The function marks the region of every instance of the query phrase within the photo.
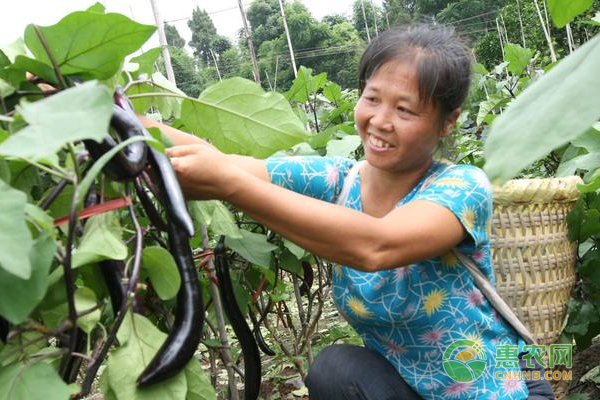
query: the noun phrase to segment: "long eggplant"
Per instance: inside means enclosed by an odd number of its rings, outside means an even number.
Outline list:
[[[222,235],[214,251],[215,259],[215,267],[224,308],[226,312],[232,327],[240,343],[244,358],[245,372],[245,400],[256,400],[259,395],[261,383],[261,361],[258,346],[246,321],[239,309],[234,295],[232,282],[229,272],[229,265],[225,253],[224,242],[224,238]]]
[[[192,358],[200,342],[204,317],[204,310],[198,274],[193,261],[192,253],[187,236],[170,219],[167,224],[170,250],[174,258],[181,277],[181,285],[177,297],[174,325],[166,340],[150,363],[138,378],[137,383],[139,387],[145,387],[166,379],[178,373]]]

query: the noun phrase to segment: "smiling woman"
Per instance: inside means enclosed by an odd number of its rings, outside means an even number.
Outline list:
[[[450,253],[454,248],[475,260],[480,271],[494,283],[490,252],[491,187],[484,173],[476,167],[432,159],[440,138],[450,134],[470,85],[471,52],[452,31],[446,27],[419,26],[381,33],[367,48],[361,60],[360,79],[361,96],[355,110],[355,120],[367,159],[361,162],[335,157],[272,157],[265,161],[225,154],[197,139],[170,131],[173,140],[180,145],[167,150],[189,198],[227,200],[257,220],[311,252],[339,264],[333,271],[333,300],[340,311],[361,336],[367,347],[333,346],[322,351],[310,368],[306,383],[312,400],[327,399],[458,399],[489,398],[518,400],[539,395],[538,399],[553,399],[547,386],[534,388],[526,381],[516,381],[514,390],[505,391],[493,374],[506,368],[494,364],[496,345],[520,346],[524,343],[506,321],[497,317],[491,304],[479,292],[464,264]],[[467,339],[479,345],[487,359],[483,373],[467,384],[455,381],[443,370],[443,351],[455,342]]]

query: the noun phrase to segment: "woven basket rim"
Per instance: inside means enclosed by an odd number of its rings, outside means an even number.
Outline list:
[[[564,177],[542,178],[516,179],[510,180],[500,186],[496,185],[493,186],[493,198],[494,204],[503,205],[542,204],[553,203],[563,203],[576,201],[580,195],[578,185],[583,183],[582,179],[578,176],[566,176]]]

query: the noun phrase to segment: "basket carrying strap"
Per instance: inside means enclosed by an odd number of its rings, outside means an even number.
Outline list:
[[[471,274],[476,285],[496,311],[505,319],[527,344],[536,344],[532,334],[518,318],[511,308],[501,297],[473,260],[455,247],[452,251],[458,259],[467,269]],[[362,160],[354,164],[350,169],[345,179],[340,193],[334,204],[343,205],[347,198],[355,180],[357,178],[360,167],[366,161]],[[441,175],[454,165],[450,165],[438,174]]]
[[[481,271],[472,259],[457,249],[455,248],[452,250],[455,255],[467,269],[471,274],[476,285],[494,308],[512,327],[522,338],[527,344],[535,344],[534,337],[518,318],[510,307],[497,292],[493,286]]]

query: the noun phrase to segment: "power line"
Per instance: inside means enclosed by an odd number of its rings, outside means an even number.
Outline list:
[[[238,9],[238,6],[233,6],[235,7],[231,7],[223,9],[208,12],[204,11],[209,15],[211,15],[229,11],[233,10]],[[176,22],[180,21],[189,20],[193,17],[191,16],[187,17],[175,19],[164,21],[168,23],[172,22]],[[251,2],[247,2],[249,3],[243,3],[243,6],[247,6],[253,3]]]

